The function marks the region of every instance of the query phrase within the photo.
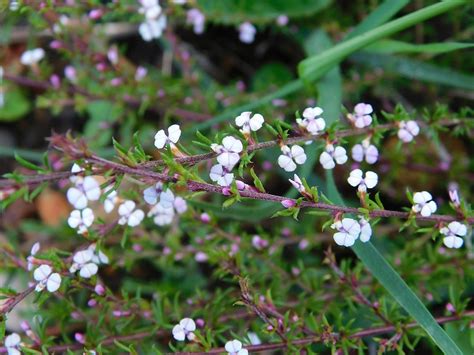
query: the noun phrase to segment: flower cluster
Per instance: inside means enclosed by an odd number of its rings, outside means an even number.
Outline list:
[[[143,40],[148,42],[161,37],[163,32],[166,27],[167,23],[167,19],[160,5],[158,0],[139,0],[141,6],[138,12],[144,15],[144,22],[140,24],[139,28],[139,32]]]
[[[359,222],[351,218],[344,218],[341,220],[336,220],[330,227],[338,231],[333,235],[334,240],[338,245],[348,247],[352,246],[359,237],[362,242],[368,242],[372,234],[372,229],[370,223],[361,216]]]
[[[312,135],[317,135],[321,133],[325,129],[326,125],[324,118],[320,117],[323,113],[323,109],[319,107],[309,107],[304,110],[302,115],[303,119],[297,117],[296,121],[299,127],[302,128]]]

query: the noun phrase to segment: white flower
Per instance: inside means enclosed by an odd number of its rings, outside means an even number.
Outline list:
[[[154,138],[155,140],[154,144],[158,149],[162,149],[165,145],[170,144],[176,144],[178,141],[181,135],[181,130],[179,125],[177,124],[173,124],[175,125],[171,125],[168,129],[168,136],[163,129],[159,130],[156,134]]]
[[[119,205],[118,212],[120,216],[118,222],[121,226],[126,224],[131,227],[134,227],[140,224],[144,217],[144,212],[139,209],[135,209],[136,205],[134,201],[128,200]]]
[[[399,128],[398,135],[399,139],[406,143],[411,142],[415,136],[419,134],[420,129],[416,121],[411,120],[409,121],[403,121],[399,122]]]
[[[139,13],[144,14],[147,19],[148,20],[152,20],[158,18],[162,11],[162,9],[160,5],[159,4],[158,0],[140,0],[141,5],[142,5],[139,9]]]
[[[262,344],[261,340],[260,339],[256,333],[252,332],[248,332],[247,336],[250,341],[251,344],[254,345],[258,345]]]
[[[239,26],[238,31],[239,29],[239,38],[243,43],[247,43],[248,44],[253,42],[255,37],[256,32],[256,28],[249,22],[245,22],[240,25]]]
[[[172,207],[175,199],[173,192],[169,189],[164,190],[162,182],[158,182],[155,186],[150,187],[144,190],[143,194],[145,202],[151,205],[155,205],[158,201],[163,207],[168,208]],[[158,200],[159,197],[159,202]]]
[[[264,118],[261,114],[257,113],[250,117],[252,113],[253,112],[245,111],[247,112],[242,112],[240,115],[235,118],[235,123],[238,127],[242,127],[241,130],[242,133],[250,133],[250,131],[258,131],[262,126],[264,122]]]
[[[159,226],[163,226],[171,224],[172,221],[175,213],[173,207],[164,207],[160,202],[150,209],[150,210],[147,215],[149,217],[153,217],[154,223],[158,225]]]
[[[234,174],[230,172],[230,170],[226,167],[220,164],[216,164],[211,168],[209,176],[212,181],[217,182],[217,184],[224,187],[229,186],[231,185],[233,180],[234,180]]]
[[[294,179],[289,179],[289,181],[293,186],[294,187],[301,193],[307,192],[301,180],[297,174],[294,174]]]
[[[12,333],[6,337],[4,341],[4,345],[7,351],[7,355],[21,355],[20,346],[21,340],[20,336],[16,333]]]
[[[63,28],[67,26],[70,22],[70,18],[68,16],[64,15],[60,15],[59,18],[58,22],[53,25],[53,31],[58,34],[61,33]]]
[[[37,64],[40,60],[44,58],[45,54],[45,51],[41,48],[36,48],[34,49],[25,51],[21,56],[20,61],[23,65],[27,65],[29,66]]]
[[[69,270],[72,274],[73,273],[79,270],[79,275],[84,278],[90,278],[98,272],[98,268],[97,264],[93,262],[94,250],[90,249],[85,249],[87,250],[82,250],[75,253],[73,257],[73,263]]]
[[[361,169],[356,169],[351,172],[349,177],[347,180],[350,185],[354,187],[358,186],[358,190],[361,192],[366,192],[368,187],[370,189],[376,186],[378,182],[378,176],[375,172],[369,171],[365,172],[365,177],[363,177],[363,173]]]
[[[425,191],[421,191],[423,192],[416,192],[413,197],[414,204],[412,208],[413,212],[420,213],[423,217],[427,217],[429,216],[437,210],[437,206],[435,202],[433,201],[432,200],[432,196],[429,192]]]
[[[440,233],[444,235],[443,242],[444,245],[449,248],[460,248],[463,244],[464,241],[462,237],[464,237],[467,233],[467,228],[465,224],[455,221],[449,223],[447,227],[440,228]]]
[[[77,209],[84,209],[87,205],[88,201],[95,201],[99,200],[101,192],[99,183],[91,176],[88,176],[83,179],[79,179],[75,181],[75,187],[68,188],[67,194],[67,198],[70,204],[71,204]]]
[[[297,164],[301,165],[304,164],[307,158],[303,148],[297,145],[293,145],[291,148],[285,145],[280,148],[283,154],[279,156],[278,161],[279,166],[288,172],[292,172],[292,171],[296,170]]]
[[[364,140],[363,139],[362,144],[356,144],[352,149],[352,157],[354,161],[361,162],[365,159],[365,161],[369,164],[374,164],[378,159],[378,157],[379,153],[377,148],[373,145],[371,145],[369,140]]]
[[[175,325],[172,330],[172,334],[175,339],[179,341],[184,341],[185,339],[186,338],[191,341],[193,340],[195,336],[193,332],[196,330],[196,325],[193,319],[189,318],[184,318],[180,320],[179,324]]]
[[[340,165],[345,163],[348,159],[345,148],[339,146],[335,147],[331,144],[327,144],[324,152],[321,153],[319,160],[324,169],[333,169],[336,163]]]
[[[345,218],[340,221],[336,222],[330,227],[339,231],[332,235],[337,245],[349,247],[353,245],[358,237],[361,231],[361,227],[359,223],[355,220],[350,218]]]
[[[222,141],[222,145],[214,144],[211,145],[211,149],[218,154],[217,159],[218,163],[226,167],[230,170],[235,166],[240,159],[239,153],[243,151],[243,146],[241,141],[231,136],[225,136]]]
[[[12,11],[17,11],[19,9],[20,5],[18,0],[10,0],[9,10],[10,9]]]
[[[185,200],[181,197],[176,197],[173,204],[174,209],[175,209],[178,214],[183,214],[187,209],[187,204]]]
[[[139,29],[139,33],[144,41],[150,42],[154,39],[161,38],[163,31],[166,27],[167,22],[166,17],[163,13],[158,19],[154,20],[149,20],[144,22],[140,24]]]
[[[227,351],[229,355],[247,355],[249,350],[242,348],[242,344],[239,340],[235,340],[236,339],[226,342],[225,346],[225,350]]]
[[[78,174],[85,171],[85,169],[81,167],[76,163],[74,163],[71,168],[71,173],[75,174],[71,176],[70,175],[69,180],[73,183],[75,183],[79,181],[83,182],[83,177],[76,175]]]
[[[303,119],[300,118],[296,119],[297,124],[301,127],[305,129],[312,135],[316,135],[320,133],[325,129],[326,125],[325,121],[322,117],[318,117],[323,113],[323,109],[319,107],[307,107],[303,112]]]
[[[27,258],[27,267],[28,271],[31,271],[33,269],[34,265],[33,260],[34,260],[34,256],[36,255],[40,248],[40,244],[41,243],[37,242],[35,243],[34,243],[31,249],[30,254]]]
[[[94,243],[87,248],[93,252],[92,261],[96,264],[98,265],[103,264],[108,264],[109,262],[109,258],[99,249],[98,249],[96,244]]]
[[[202,34],[204,31],[205,18],[204,14],[200,11],[198,9],[194,8],[195,9],[190,9],[187,13],[186,18],[186,22],[187,24],[191,24],[193,26],[193,30],[195,34]]]
[[[373,111],[372,105],[363,103],[359,103],[355,106],[353,114],[349,114],[348,117],[353,123],[357,128],[362,128],[370,126],[372,122],[372,118],[370,115]]]
[[[369,241],[371,237],[372,233],[372,229],[370,223],[362,217],[360,217],[359,223],[361,227],[360,236],[360,241],[365,243]]]
[[[70,214],[68,221],[68,225],[72,228],[77,229],[78,234],[83,234],[87,232],[87,228],[91,226],[94,220],[94,215],[92,209],[86,208],[82,210],[73,210]]]
[[[116,204],[119,200],[119,198],[116,191],[114,190],[107,194],[107,195],[104,201],[104,209],[106,213],[110,213],[114,209]],[[105,189],[104,193],[106,193],[112,189],[114,187],[110,186]]]
[[[35,269],[33,275],[34,279],[38,282],[35,289],[38,293],[46,287],[49,292],[54,292],[58,290],[60,286],[61,282],[61,276],[57,273],[52,273],[52,268],[48,265],[44,264]]]

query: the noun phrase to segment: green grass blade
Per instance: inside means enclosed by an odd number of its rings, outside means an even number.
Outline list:
[[[284,97],[296,92],[304,88],[304,83],[300,78],[287,84],[278,90],[259,99],[246,104],[230,108],[218,115],[204,122],[200,123],[195,126],[195,130],[204,130],[215,124],[233,119],[237,115],[244,111],[253,110],[256,108],[268,103],[275,99]],[[394,0],[387,0],[372,13],[353,30],[347,37],[347,39],[351,38],[355,35],[358,35],[368,30],[370,30],[385,22],[401,9],[405,5],[406,1]],[[459,1],[453,1],[457,3]]]
[[[466,3],[466,1],[444,1],[427,7],[380,26],[360,35],[338,44],[332,48],[322,53],[304,60],[298,65],[299,76],[306,81],[314,81],[320,78],[334,66],[351,54],[381,39],[389,36],[430,18],[446,12]]]
[[[384,54],[403,53],[416,53],[439,54],[457,50],[470,48],[474,47],[474,43],[447,42],[441,43],[415,44],[387,39],[385,40],[381,40],[367,47],[366,50],[372,53]]]
[[[383,24],[387,21],[392,17],[405,6],[409,3],[409,0],[386,0],[372,12],[343,39],[346,40],[350,39],[375,28]]]
[[[386,72],[392,72],[413,79],[470,90],[474,90],[474,76],[458,72],[453,70],[417,60],[393,56],[363,52],[355,54],[350,57],[351,61],[367,66],[381,68]]]
[[[384,287],[388,292],[428,334],[438,347],[446,354],[458,355],[463,354],[456,344],[440,326],[425,306],[383,256],[379,252],[371,242],[363,243],[358,240],[352,249],[358,257],[364,264],[371,273]],[[327,196],[334,202],[338,204],[344,205],[344,201],[338,191],[334,181],[332,171],[326,171],[327,187]]]

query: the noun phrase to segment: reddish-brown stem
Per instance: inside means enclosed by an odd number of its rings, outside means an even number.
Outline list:
[[[80,87],[73,85],[69,85],[67,91],[70,94],[80,94],[92,100],[103,99],[108,99],[114,101],[119,101],[121,100],[130,106],[135,108],[140,107],[142,103],[141,100],[127,95],[120,98],[112,97],[105,97],[102,95],[93,94]],[[50,82],[31,79],[27,77],[18,76],[4,73],[4,78],[19,85],[42,90],[54,89],[53,85]],[[171,111],[177,116],[189,120],[198,121],[202,121],[213,117],[207,114],[199,113],[180,108],[176,108]],[[150,107],[150,111],[162,114],[164,113],[164,108]]]
[[[8,300],[5,304],[0,307],[0,315],[4,315],[12,311],[17,304],[18,304],[34,291],[36,285],[33,285],[24,291],[19,293],[15,296],[8,299]]]
[[[392,325],[392,323],[381,311],[378,305],[372,302],[364,295],[359,286],[357,279],[353,276],[347,275],[341,270],[337,264],[335,256],[330,249],[325,252],[326,258],[330,267],[339,278],[342,283],[347,285],[351,288],[354,293],[356,298],[358,301],[372,309],[376,315],[378,317],[387,325]]]

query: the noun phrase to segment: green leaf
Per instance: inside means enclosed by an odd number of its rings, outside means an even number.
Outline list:
[[[120,110],[118,106],[109,101],[101,100],[88,103],[87,107],[87,111],[89,115],[89,118],[84,128],[84,133],[85,137],[89,138],[89,143],[92,148],[105,146],[109,144],[112,136],[112,131],[111,127],[113,122],[117,120],[120,114]]]
[[[390,72],[398,74],[408,78],[466,89],[470,90],[474,90],[474,76],[458,72],[448,68],[444,68],[417,60],[394,56],[364,52],[355,54],[350,57],[351,61],[367,66],[381,68],[386,72]]]
[[[265,193],[265,190],[263,185],[261,181],[257,175],[256,174],[253,168],[251,168],[250,171],[250,173],[252,177],[254,182],[254,186],[261,192]]]
[[[356,255],[364,264],[371,273],[384,287],[390,294],[410,315],[427,333],[442,351],[446,354],[463,354],[456,344],[447,334],[436,321],[425,306],[399,275],[379,252],[371,242],[364,243],[357,241],[352,248]],[[337,189],[333,178],[332,171],[326,171],[328,187],[328,196],[337,204],[344,205],[344,202]]]
[[[290,17],[303,17],[310,16],[323,9],[330,4],[330,0],[257,0],[198,0],[198,5],[205,15],[214,22],[228,24],[239,24],[246,21],[250,21],[253,23],[267,23],[272,21],[281,15],[286,15]]]
[[[19,164],[28,169],[41,172],[45,170],[44,169],[26,160],[16,153],[14,155],[15,160],[19,163]]]
[[[474,47],[474,44],[470,43],[450,42],[437,43],[421,44],[416,44],[399,41],[395,40],[385,39],[374,43],[365,49],[370,52],[383,54],[400,53],[422,53],[437,54],[444,53],[461,49],[471,48]]]
[[[355,37],[363,33],[373,29],[383,24],[391,18],[405,6],[409,3],[409,0],[386,0],[366,17],[363,21],[354,28],[344,39],[345,40]]]
[[[258,69],[252,77],[252,82],[251,86],[253,91],[262,92],[268,91],[269,87],[273,86],[278,87],[283,85],[289,82],[293,79],[293,74],[286,65],[276,62],[265,64],[265,65]]]
[[[11,88],[7,88],[4,97],[4,104],[2,107],[0,104],[0,121],[4,121],[9,122],[16,121],[22,118],[30,111],[31,107],[30,102],[26,96],[18,89],[13,87]]]
[[[385,24],[338,44],[330,49],[322,53],[303,60],[298,66],[299,76],[307,82],[318,80],[334,66],[351,54],[383,38],[390,36],[407,28],[430,18],[441,14],[466,3],[466,1],[443,1],[414,12]]]

